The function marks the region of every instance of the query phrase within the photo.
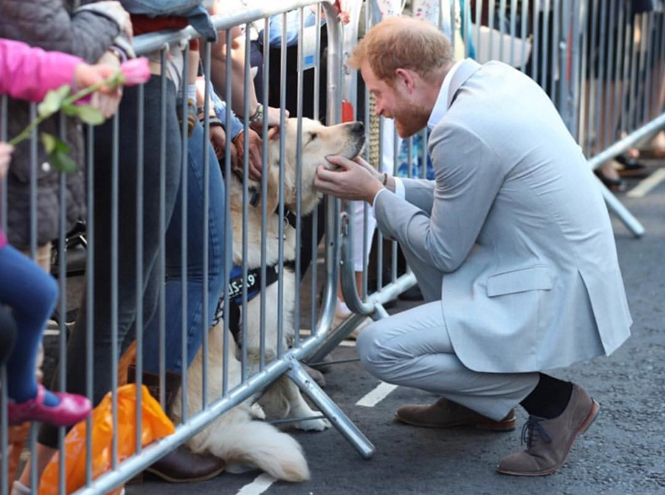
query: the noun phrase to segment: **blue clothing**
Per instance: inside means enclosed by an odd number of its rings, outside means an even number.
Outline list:
[[[297,45],[300,25],[300,18],[299,9],[286,13],[286,46],[288,47]],[[282,15],[280,14],[271,17],[269,21],[269,31],[268,35],[270,48],[280,48],[282,41]],[[307,13],[305,17],[304,24],[304,28],[314,26],[316,21],[316,14],[309,9],[305,9]],[[321,25],[325,25],[325,19],[321,18]],[[261,31],[261,39],[263,35],[263,31]]]
[[[180,189],[166,235],[166,271],[167,279],[165,289],[166,308],[165,349],[166,357],[165,366],[168,371],[182,373],[182,351],[181,338],[183,310],[181,302],[183,293],[181,255],[182,202],[184,193],[187,201],[187,305],[186,310],[187,332],[187,366],[191,363],[201,345],[203,332],[208,330],[224,287],[225,231],[225,191],[220,167],[211,145],[204,135],[202,125],[197,122],[188,143],[188,170],[187,191]],[[155,373],[159,372],[159,318],[154,316],[144,330],[144,370]],[[210,171],[209,184],[208,267],[203,266],[203,195],[203,152],[209,153]],[[209,276],[208,285],[208,315],[202,315],[203,299],[203,274],[207,268]]]
[[[13,350],[7,361],[7,396],[17,402],[23,402],[37,396],[37,385],[35,373],[38,350],[46,323],[53,311],[58,298],[58,287],[56,281],[38,265],[10,245],[6,245],[0,252],[0,304],[9,306],[12,310],[12,315],[16,325],[17,335]],[[45,398],[46,404],[52,406],[58,403],[57,399],[47,392]]]
[[[212,22],[211,18],[203,4],[203,0],[121,0],[122,5],[129,13],[153,16],[173,16],[186,17],[194,29],[205,38],[212,41],[217,41],[217,32]]]
[[[221,121],[224,126],[226,126],[226,117],[227,107],[226,102],[221,99],[216,93],[210,81],[209,80],[208,84],[215,114]],[[231,112],[231,126],[230,133],[228,129],[231,139],[234,139],[240,132],[244,130],[244,126],[243,122],[239,120],[232,110],[228,110]]]

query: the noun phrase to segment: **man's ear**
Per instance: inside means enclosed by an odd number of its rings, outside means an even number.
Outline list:
[[[279,139],[280,133],[280,127],[281,126],[277,125],[270,128],[267,135],[268,141],[274,141]]]
[[[407,91],[411,94],[415,89],[415,84],[414,73],[407,69],[401,68],[396,69],[396,75],[395,80],[402,83]]]

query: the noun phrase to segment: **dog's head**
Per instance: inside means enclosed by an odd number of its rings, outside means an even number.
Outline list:
[[[267,162],[269,182],[268,211],[276,209],[278,202],[280,155],[280,133],[284,133],[284,178],[285,206],[293,210],[296,208],[297,175],[298,153],[301,157],[302,211],[305,215],[312,210],[321,196],[313,187],[317,166],[322,165],[331,168],[336,167],[325,158],[332,155],[341,155],[350,159],[359,155],[365,144],[364,126],[362,122],[356,122],[327,126],[310,119],[302,118],[302,136],[300,149],[298,149],[298,119],[292,118],[287,120],[283,130],[278,127],[271,128],[268,135],[269,144],[268,146],[269,154]]]

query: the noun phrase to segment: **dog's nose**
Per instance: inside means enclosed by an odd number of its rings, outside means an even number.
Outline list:
[[[352,123],[351,130],[352,135],[360,136],[364,135],[364,123],[359,121]]]

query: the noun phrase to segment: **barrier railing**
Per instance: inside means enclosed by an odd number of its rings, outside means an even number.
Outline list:
[[[339,204],[331,200],[307,217],[302,207],[312,184],[304,188],[302,159],[304,114],[318,120],[320,80],[324,80],[327,125],[341,121],[341,29],[334,6],[328,1],[295,0],[278,4],[262,2],[246,10],[213,18],[221,39],[215,44],[201,40],[203,110],[202,127],[191,118],[186,88],[198,58],[190,42],[200,37],[193,28],[137,36],[133,42],[137,54],[150,57],[154,78],[134,91],[126,88],[118,113],[101,128],[86,128],[87,244],[85,287],[67,276],[67,219],[61,207],[57,247],[60,294],[58,330],[59,389],[72,391],[72,378],[95,404],[110,390],[112,440],[109,447],[109,470],[93,480],[92,434],[86,435],[85,484],[77,493],[108,493],[211,425],[234,407],[244,408],[250,422],[249,399],[255,400],[284,375],[297,406],[277,417],[307,429],[325,429],[327,417],[365,458],[373,454],[373,446],[313,380],[301,363],[329,333],[335,308],[339,253]],[[143,414],[140,387],[150,384],[163,408],[180,422],[173,434],[142,447]],[[120,445],[118,430],[130,426],[118,423],[120,400],[119,386],[131,361],[137,386],[134,446]],[[226,104],[224,154],[219,175],[209,143],[213,105],[210,80]],[[320,27],[325,16],[326,68],[322,73],[321,30],[317,27],[311,61],[305,50],[305,19],[311,12]],[[301,335],[301,285],[309,264],[311,336]],[[37,231],[37,133],[30,144],[32,166],[30,228]],[[244,116],[239,120],[243,135],[240,168],[232,164],[232,107]],[[59,493],[66,493],[64,427],[54,431],[60,461],[55,478]],[[13,480],[8,479],[7,416],[2,406],[2,495],[8,493]],[[253,94],[252,49],[263,55],[264,86]],[[251,153],[255,152],[259,136],[263,173],[258,182],[250,176]],[[293,15],[297,29],[296,70],[288,74],[287,63],[294,61],[293,50],[286,46]],[[66,317],[68,305],[84,294],[69,342]],[[253,100],[264,101],[264,119],[253,143],[249,140],[257,123],[252,110]],[[37,447],[38,425],[32,425],[28,442],[31,459],[43,459]],[[269,133],[269,104],[278,108],[279,138]],[[170,371],[184,368],[192,362],[187,372],[180,372],[180,391],[169,390]],[[317,277],[317,245],[324,236],[323,279]],[[60,205],[68,204],[65,172],[58,175]],[[36,491],[41,473],[34,462],[29,467],[31,491]],[[310,411],[297,388],[321,410],[322,415],[296,416]],[[0,121],[1,137],[6,139],[8,114],[4,97]],[[311,101],[304,101],[304,78],[313,73]],[[2,183],[2,226],[7,226],[6,184]],[[209,315],[216,309],[224,316],[209,332]],[[261,302],[250,309],[250,289],[259,288]],[[289,122],[285,113],[295,92],[297,97]],[[271,49],[271,30],[277,33],[280,49]],[[33,258],[40,247],[34,234],[30,241]],[[237,296],[239,314],[234,324],[232,298]],[[241,275],[226,286],[236,263]],[[236,365],[232,332],[236,326],[238,345]],[[210,298],[219,279],[223,282],[216,298]],[[190,342],[198,333],[201,351]],[[95,426],[89,417],[86,430],[92,432]],[[175,86],[183,87],[177,104]],[[243,51],[240,64],[233,53]],[[318,286],[322,286],[321,301],[317,301]],[[196,305],[196,317],[187,312]],[[241,99],[236,91],[241,80]],[[181,123],[174,120],[178,109]],[[156,371],[153,379],[145,371]]]

